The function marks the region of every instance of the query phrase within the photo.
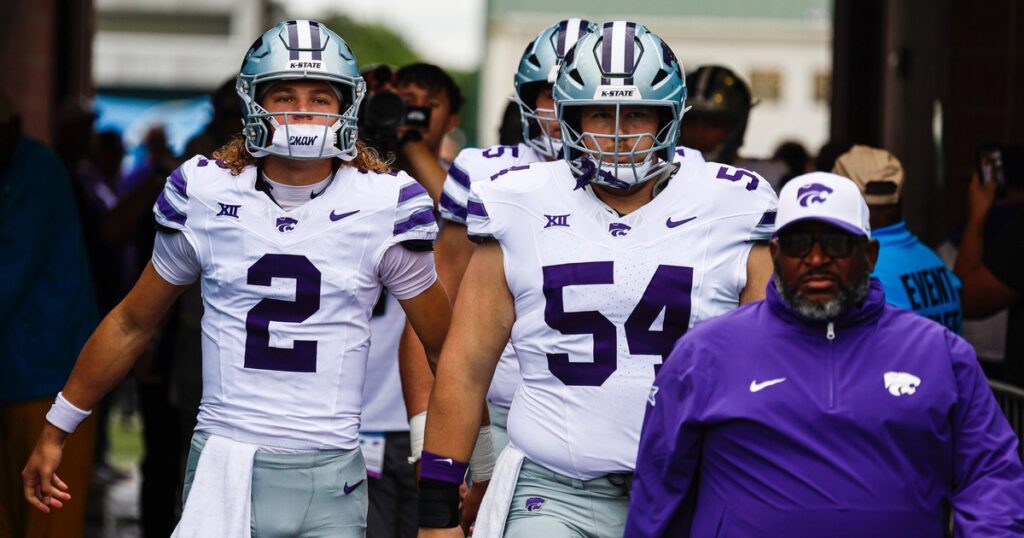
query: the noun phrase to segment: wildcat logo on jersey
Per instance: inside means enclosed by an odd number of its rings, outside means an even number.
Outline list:
[[[292,231],[295,225],[298,221],[296,219],[289,217],[279,217],[276,222],[277,230],[282,233],[286,233]]]
[[[529,512],[536,512],[541,510],[546,501],[543,497],[529,497],[525,503],[525,509]]]
[[[797,197],[799,202],[802,207],[806,207],[812,203],[823,203],[834,190],[824,185],[817,183],[813,183],[802,187],[798,190]]]
[[[545,214],[547,222],[543,228],[558,227],[569,227],[568,218],[571,214],[557,215],[549,215]]]
[[[324,70],[322,62],[318,61],[289,61],[289,69],[309,69]]]
[[[886,387],[890,394],[897,397],[905,394],[910,395],[914,394],[921,383],[921,379],[911,373],[890,371],[884,373],[883,378]]]
[[[609,228],[610,234],[614,237],[619,237],[626,236],[631,229],[631,227],[624,223],[610,223]]]
[[[315,145],[318,138],[318,136],[289,136],[289,145],[294,146],[311,146]]]

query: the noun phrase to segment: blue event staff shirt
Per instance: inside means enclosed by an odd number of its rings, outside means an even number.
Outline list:
[[[962,310],[960,300],[961,282],[935,253],[906,228],[905,222],[901,222],[874,230],[872,236],[880,242],[879,258],[872,276],[881,281],[888,304],[912,311],[942,324],[957,334],[962,334]]]

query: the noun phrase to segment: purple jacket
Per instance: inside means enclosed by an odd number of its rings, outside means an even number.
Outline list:
[[[938,323],[886,304],[881,285],[874,279],[865,302],[831,323],[811,322],[790,309],[770,284],[767,300],[748,305],[691,329],[680,341],[655,380],[642,432],[625,536],[720,537],[945,537],[950,504],[954,510],[956,537],[1024,537],[1024,470],[1017,452],[1017,439],[996,403],[970,345]]]

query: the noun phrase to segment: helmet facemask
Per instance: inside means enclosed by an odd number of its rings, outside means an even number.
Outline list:
[[[563,150],[563,143],[561,139],[554,137],[549,134],[559,123],[555,113],[555,109],[538,108],[536,104],[539,93],[545,89],[546,82],[541,81],[524,85],[517,96],[513,98],[520,110],[523,133],[523,143],[535,150],[540,155],[552,160],[561,158]]]
[[[673,166],[672,154],[678,134],[678,120],[671,122],[672,108],[662,103],[587,101],[562,105],[561,130],[570,168],[581,182],[591,182],[618,189],[626,190],[658,177]],[[622,115],[630,107],[646,105],[656,108],[659,113],[658,129],[653,133],[622,134]],[[588,106],[614,106],[614,132],[606,134],[583,131],[580,118],[583,107]],[[608,151],[602,150],[602,141],[609,142],[612,149]],[[649,148],[639,149],[645,141],[650,141]]]
[[[266,77],[239,75],[236,88],[244,103],[246,123],[243,132],[248,150],[255,158],[270,155],[299,160],[317,160],[333,158],[349,161],[357,157],[356,141],[358,137],[357,115],[364,93],[363,80],[345,81],[325,80],[339,96],[341,114],[302,111],[268,112],[257,100],[263,93],[264,85],[268,86],[279,80],[296,80],[292,77]],[[291,121],[295,116],[328,118],[322,123],[308,123]],[[324,80],[321,76],[301,80]]]

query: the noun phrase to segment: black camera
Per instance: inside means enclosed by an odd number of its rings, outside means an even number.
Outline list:
[[[374,90],[391,80],[392,74],[388,66],[381,66],[364,73],[371,92],[362,102],[359,113],[359,126],[360,138],[369,145],[380,151],[394,151],[400,144],[398,128],[404,126],[423,130],[429,127],[431,109],[427,107],[416,107],[407,105],[401,97],[387,89]]]

